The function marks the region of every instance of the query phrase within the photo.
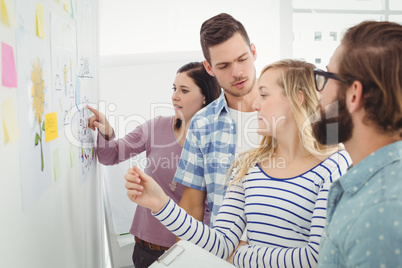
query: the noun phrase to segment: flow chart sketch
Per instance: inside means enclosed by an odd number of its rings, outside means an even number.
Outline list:
[[[95,23],[94,10],[92,6],[92,2],[87,0],[81,0],[77,2],[77,24],[84,26],[77,29],[77,47],[79,48],[77,52],[78,68],[78,76],[81,78],[93,78],[93,70],[96,66],[95,59],[95,52],[93,48],[96,47],[96,32],[97,32]]]
[[[83,95],[83,98],[80,107],[78,119],[78,138],[80,147],[79,150],[80,175],[81,183],[86,181],[89,176],[94,172],[96,168],[95,153],[95,139],[93,135],[93,131],[91,131],[88,125],[88,119],[93,115],[86,107],[87,104],[94,105],[89,101],[89,97]]]
[[[20,52],[17,58],[18,76],[18,118],[21,135],[20,143],[22,202],[24,210],[29,209],[53,182],[50,146],[46,139],[46,114],[50,112],[49,108],[50,90],[49,84],[50,78],[50,59],[46,58],[45,47],[45,43],[37,36],[35,32],[29,30],[24,23],[21,23],[19,31],[17,33],[17,50]],[[27,18],[25,14],[20,17]]]
[[[54,14],[51,14],[51,47],[52,69],[52,85],[53,105],[53,109],[57,111],[59,125],[58,123],[59,130],[71,122],[71,109],[75,104],[75,89],[76,67],[76,38],[75,27],[70,23]]]

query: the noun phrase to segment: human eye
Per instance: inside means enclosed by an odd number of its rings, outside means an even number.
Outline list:
[[[239,61],[242,62],[246,61],[248,58],[249,57],[243,57],[242,59],[241,57]]]
[[[226,67],[229,65],[226,64],[224,65],[222,65],[217,68],[221,70],[228,68]]]
[[[190,91],[186,89],[182,89],[182,92],[186,94],[187,93]]]
[[[268,96],[269,95],[265,92],[261,90],[259,92],[259,96],[262,98],[264,98]]]
[[[174,85],[172,88],[173,91],[176,91],[176,87]]]

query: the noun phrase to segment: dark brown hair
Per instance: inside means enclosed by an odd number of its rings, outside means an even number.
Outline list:
[[[230,15],[225,13],[221,13],[207,20],[202,24],[200,32],[200,40],[203,53],[206,60],[211,64],[211,60],[209,50],[210,47],[220,44],[226,41],[231,38],[234,34],[238,33],[242,36],[246,43],[246,44],[250,46],[250,41],[247,33],[244,27],[240,22],[235,19]]]
[[[402,25],[391,22],[365,21],[347,30],[343,38],[342,43],[343,52],[339,61],[339,75],[350,76],[361,82],[363,86],[363,103],[366,112],[365,123],[374,122],[381,130],[389,132],[401,131],[402,127]],[[351,86],[351,82],[343,82]]]
[[[194,82],[200,89],[202,94],[205,98],[205,106],[206,106],[219,97],[220,93],[221,93],[221,89],[218,82],[216,78],[208,74],[204,67],[202,62],[191,62],[184,65],[178,69],[177,73],[186,73]],[[177,118],[175,122],[175,129],[179,129],[181,127],[182,121],[181,119]]]

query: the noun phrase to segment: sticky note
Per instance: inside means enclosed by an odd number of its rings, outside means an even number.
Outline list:
[[[7,144],[10,140],[6,124],[5,123],[4,119],[1,121],[3,122],[4,138],[4,143]]]
[[[10,25],[9,20],[8,12],[6,6],[4,2],[4,0],[1,0],[0,7],[0,14],[1,22],[7,25]]]
[[[51,113],[45,114],[45,128],[46,138],[46,142],[48,142],[58,137],[57,118],[57,112],[55,112]]]
[[[2,109],[2,118],[4,135],[5,139],[5,143],[9,143],[16,141],[19,137],[19,131],[14,107],[12,98],[9,98],[9,99],[3,102],[1,107]]]
[[[44,39],[45,38],[44,29],[44,23],[43,10],[43,6],[37,2],[36,18],[37,34],[40,38]]]
[[[8,87],[17,87],[17,77],[15,61],[14,57],[13,48],[10,46],[2,42],[2,85]]]
[[[74,20],[74,16],[73,5],[72,0],[70,0],[71,6],[71,16]]]
[[[63,8],[65,11],[65,12],[69,13],[70,3],[68,3],[72,1],[69,0],[63,0]]]
[[[54,175],[54,179],[55,181],[59,179],[61,176],[61,168],[60,161],[59,148],[57,148],[53,150],[53,163]]]

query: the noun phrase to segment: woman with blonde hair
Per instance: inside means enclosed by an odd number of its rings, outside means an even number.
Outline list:
[[[227,259],[238,267],[256,267],[260,265],[270,267],[316,267],[320,239],[325,223],[327,194],[331,183],[345,172],[351,163],[349,154],[339,146],[321,146],[313,136],[310,121],[319,101],[319,97],[315,89],[314,72],[314,65],[296,60],[282,60],[266,66],[262,71],[259,80],[259,95],[252,106],[258,113],[259,126],[257,131],[263,138],[259,147],[244,153],[233,163],[230,173],[230,185],[214,225],[212,229],[190,217],[168,197],[153,179],[135,167],[125,175],[129,198],[140,205],[150,208],[157,219],[181,239],[190,241],[222,258]],[[247,232],[248,243],[239,242],[244,231]]]

